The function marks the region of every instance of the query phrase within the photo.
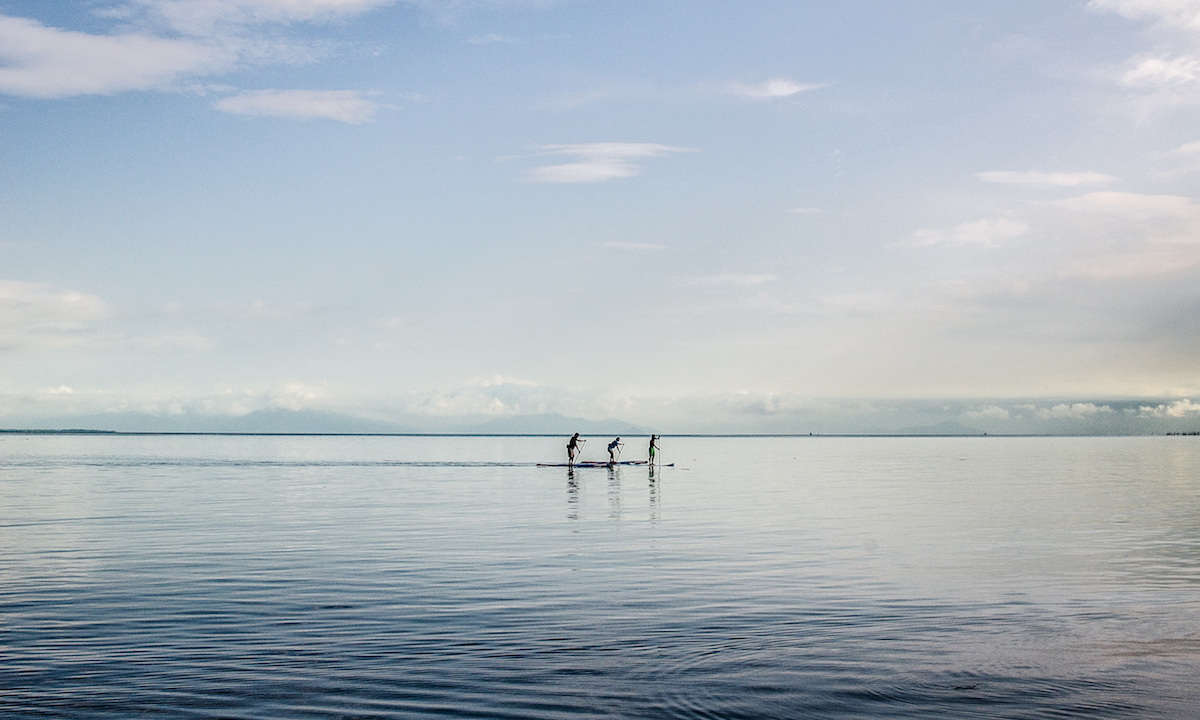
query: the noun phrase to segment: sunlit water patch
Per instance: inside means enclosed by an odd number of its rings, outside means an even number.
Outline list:
[[[6,436],[0,442],[0,714],[7,718],[406,718],[439,717],[540,718],[1196,717],[1200,693],[1200,447],[1195,438],[858,438],[664,439],[662,454],[674,468],[537,468],[537,461],[561,461],[563,440],[552,438]]]

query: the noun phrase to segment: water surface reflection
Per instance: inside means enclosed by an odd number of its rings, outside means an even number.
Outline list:
[[[556,469],[532,465],[561,447],[538,438],[99,439],[34,437],[0,460],[0,713],[6,718],[228,717],[281,719],[486,717],[563,718],[912,718],[1191,717],[1200,706],[1196,576],[1200,538],[1200,444],[1185,438],[734,439],[672,440],[688,468]]]

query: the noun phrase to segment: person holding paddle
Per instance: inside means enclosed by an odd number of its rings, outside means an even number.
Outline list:
[[[581,445],[587,441],[579,438],[579,433],[575,433],[570,439],[567,445],[568,459],[568,465],[574,465],[577,454],[582,450]]]
[[[648,464],[652,466],[654,465],[657,448],[656,442],[659,436],[652,434],[649,444],[648,453]]]
[[[616,437],[607,447],[610,459],[609,464],[615,464],[616,460],[619,455],[620,449],[623,445],[620,441],[620,437]]]

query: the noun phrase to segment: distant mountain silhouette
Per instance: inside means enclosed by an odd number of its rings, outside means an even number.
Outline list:
[[[897,435],[947,436],[981,436],[987,434],[983,431],[952,420],[938,423],[934,425],[901,428],[893,432]]]
[[[585,435],[647,435],[650,431],[639,426],[617,419],[591,420],[563,416],[558,414],[535,414],[498,417],[462,430],[463,433],[490,434],[568,435],[578,432]]]

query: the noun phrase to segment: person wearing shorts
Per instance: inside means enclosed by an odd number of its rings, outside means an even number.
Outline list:
[[[570,439],[567,445],[568,459],[568,463],[572,466],[575,462],[576,456],[581,450],[580,445],[586,440],[580,440],[579,433],[575,433]]]

